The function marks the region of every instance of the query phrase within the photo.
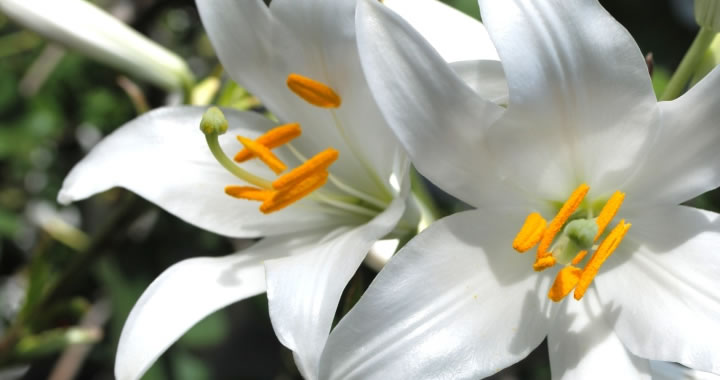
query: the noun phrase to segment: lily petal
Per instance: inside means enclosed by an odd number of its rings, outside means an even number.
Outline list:
[[[698,370],[720,374],[720,330],[717,325],[720,312],[720,256],[717,249],[720,244],[720,215],[711,212],[680,206],[667,206],[650,209],[636,215],[627,215],[633,226],[624,241],[603,268],[596,280],[598,293],[603,301],[618,305],[618,316],[613,328],[625,346],[634,354],[648,359],[677,362]]]
[[[507,106],[509,96],[507,82],[501,62],[496,60],[469,60],[467,61],[454,62],[449,65],[455,73],[460,77],[463,82],[474,90],[479,95],[483,98],[501,106]]]
[[[608,322],[619,311],[611,305],[600,306],[595,293],[589,293],[579,302],[569,298],[564,300],[560,310],[553,320],[553,325],[548,335],[548,342],[551,370],[553,380],[567,380],[574,379],[593,380],[616,379],[642,379],[651,380],[649,360],[640,358],[630,353],[623,345]]]
[[[195,324],[208,315],[232,303],[263,293],[266,288],[263,261],[293,254],[312,245],[317,236],[304,235],[300,237],[287,236],[280,238],[268,238],[241,252],[223,257],[203,257],[184,260],[170,267],[157,278],[145,291],[133,308],[124,325],[118,346],[115,367],[115,375],[118,380],[138,380],[166,349]]]
[[[717,89],[720,84],[720,69],[716,68],[705,78],[681,97],[673,101],[660,103],[661,117],[657,141],[653,146],[642,168],[629,184],[621,188],[628,194],[628,206],[635,204],[660,203],[679,204],[720,186],[720,130],[717,126],[717,122],[720,118],[720,99],[717,95]]]
[[[223,192],[224,187],[241,181],[225,170],[213,157],[198,126],[205,108],[195,107],[169,107],[152,111],[125,124],[102,141],[69,173],[58,196],[59,203],[67,203],[83,199],[116,186],[127,188],[191,224],[216,233],[233,237],[258,237],[312,229],[330,225],[337,222],[325,214],[308,212],[299,206],[266,215],[259,212],[257,203],[233,198]],[[227,154],[242,148],[235,139],[236,134],[255,137],[273,126],[272,122],[255,113],[225,110],[231,129],[219,138]],[[242,166],[255,173],[262,173],[267,178],[274,178],[274,174],[255,160]]]
[[[344,288],[361,263],[374,243],[391,231],[405,210],[405,197],[399,197],[382,213],[366,224],[352,229],[338,229],[331,232],[309,251],[301,255],[268,261],[265,265],[267,272],[269,309],[272,323],[276,334],[283,344],[295,352],[296,363],[302,374],[309,379],[317,379],[320,356],[325,345],[338,304]]]
[[[657,104],[643,56],[629,33],[604,10],[596,0],[580,0],[569,2],[550,0],[527,1],[519,0],[498,1],[479,0],[481,14],[502,61],[510,91],[510,105],[502,120],[495,125],[489,145],[504,168],[503,172],[514,179],[518,185],[548,199],[562,199],[578,185],[578,178],[592,184],[591,196],[610,194],[637,169],[637,164],[652,141]]]
[[[382,3],[397,13],[425,38],[447,62],[453,62],[471,60],[499,60],[497,53],[487,32],[481,22],[437,0],[384,0]]]
[[[524,215],[502,215],[474,210],[452,215],[435,223],[407,244],[379,274],[361,299],[332,332],[321,360],[321,379],[475,379],[492,374],[524,357],[543,340],[549,328],[552,309],[549,300],[535,289],[547,289],[551,279],[545,274],[530,276],[533,257],[516,254],[509,246],[513,237],[509,232],[522,222]]]
[[[680,379],[685,380],[716,380],[720,379],[720,376],[705,372],[693,370],[681,365],[675,363],[659,361],[651,361],[650,366],[651,364],[652,378],[654,380],[676,380]]]
[[[376,1],[360,0],[356,19],[358,30],[358,42],[364,69],[377,101],[390,125],[408,152],[419,171],[444,190],[474,206],[517,204],[519,196],[513,197],[514,192],[502,184],[499,178],[493,176],[495,172],[493,158],[487,154],[484,140],[486,127],[501,115],[504,109],[487,100],[481,98],[457,76],[431,46],[401,18]]]

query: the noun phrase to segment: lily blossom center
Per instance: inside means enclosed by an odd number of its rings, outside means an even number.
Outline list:
[[[339,152],[332,148],[328,148],[287,173],[271,181],[243,169],[230,160],[219,145],[218,136],[226,132],[228,127],[228,122],[218,107],[212,107],[204,114],[200,128],[206,136],[206,140],[211,151],[218,162],[235,176],[254,186],[240,185],[230,185],[225,187],[225,193],[236,198],[262,202],[259,208],[262,213],[269,213],[283,209],[308,195],[325,184],[329,176],[328,168],[339,156]],[[291,123],[274,128],[254,140],[244,136],[237,136],[238,141],[245,147],[235,155],[234,161],[240,163],[257,158],[278,175],[287,169],[287,165],[273,153],[271,149],[281,146],[300,136],[302,132],[300,125],[296,123]]]
[[[533,269],[538,272],[551,267],[558,263],[565,265],[558,273],[548,293],[548,297],[555,302],[559,302],[574,289],[574,297],[577,301],[582,298],[603,264],[618,247],[631,225],[622,220],[614,227],[600,243],[596,245],[615,216],[623,202],[625,194],[617,190],[605,203],[597,216],[593,218],[594,204],[583,202],[590,188],[587,184],[582,184],[572,192],[549,224],[538,212],[530,213],[513,242],[513,248],[522,254],[537,245],[537,254]],[[579,266],[592,248],[596,249],[582,269]]]

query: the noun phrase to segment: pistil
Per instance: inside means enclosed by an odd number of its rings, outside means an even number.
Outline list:
[[[600,239],[605,230],[617,213],[625,197],[624,193],[617,191],[609,198],[596,218],[578,219],[567,222],[580,206],[589,190],[587,184],[581,184],[571,195],[546,228],[546,222],[539,213],[530,213],[513,242],[513,248],[522,253],[537,245],[537,256],[533,268],[538,272],[553,266],[559,262],[566,265],[558,273],[548,293],[548,297],[557,303],[568,295],[571,290],[575,289],[574,298],[578,300],[582,298],[603,264],[618,247],[631,225],[623,220],[616,226],[600,244],[583,269],[577,267],[584,259],[596,241]],[[562,229],[562,235],[555,239]]]

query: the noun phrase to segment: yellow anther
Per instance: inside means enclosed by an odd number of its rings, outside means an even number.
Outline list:
[[[536,245],[542,237],[547,223],[545,219],[538,213],[535,212],[528,215],[521,229],[518,233],[513,242],[513,248],[522,254]]]
[[[325,171],[339,156],[339,152],[333,148],[329,148],[316,155],[288,173],[276,179],[272,184],[273,188],[280,190],[296,185],[300,182],[318,173]]]
[[[276,127],[270,130],[255,140],[255,142],[271,149],[285,144],[297,137],[301,136],[301,126],[297,123],[290,124],[287,124]],[[236,154],[234,158],[235,162],[243,162],[255,157],[255,154],[249,149],[245,148]]]
[[[282,172],[287,168],[285,164],[278,158],[265,146],[255,141],[248,138],[241,136],[237,136],[238,140],[249,150],[256,156],[261,160],[272,170],[277,174]]]
[[[298,74],[292,73],[287,78],[287,85],[291,91],[309,103],[316,106],[324,108],[338,108],[341,104],[341,98],[333,89],[322,83]]]
[[[602,234],[607,226],[609,224],[616,214],[624,200],[625,194],[617,190],[610,198],[603,207],[601,211],[596,220],[596,223],[598,227],[598,231],[595,237],[595,242],[599,239]]]
[[[232,185],[225,187],[225,193],[233,197],[242,199],[258,201],[265,201],[269,199],[274,193],[274,191],[247,186],[242,186]]]
[[[534,264],[533,265],[533,269],[536,271],[542,271],[555,265],[556,261],[555,257],[551,255],[547,255],[545,256],[540,258],[536,258],[536,260]]]
[[[313,191],[322,186],[326,183],[329,173],[326,171],[322,171],[314,174],[308,177],[291,187],[279,191],[275,191],[274,195],[270,198],[264,201],[260,207],[260,211],[264,213],[270,213],[282,209],[299,200]]]
[[[589,186],[587,184],[583,184],[573,191],[573,192],[567,201],[563,205],[544,232],[539,244],[537,252],[537,258],[539,259],[551,255],[548,251],[553,240],[565,223],[579,206],[589,190]]]
[[[571,263],[574,265],[576,265],[578,264],[584,259],[588,252],[587,250],[581,250],[573,259]]]
[[[582,298],[601,266],[614,251],[620,243],[631,226],[631,224],[627,223],[622,219],[619,223],[609,234],[594,253],[583,270],[574,293],[574,297],[577,301]]]
[[[573,266],[566,266],[558,272],[554,282],[548,293],[548,296],[552,301],[557,302],[561,301],[577,284],[581,276],[582,270]]]

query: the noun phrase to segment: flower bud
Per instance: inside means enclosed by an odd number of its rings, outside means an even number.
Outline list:
[[[206,135],[214,134],[218,135],[222,135],[227,131],[228,127],[228,122],[223,113],[219,108],[215,107],[210,107],[203,115],[200,125],[201,131]]]
[[[700,26],[708,28],[716,32],[720,32],[720,0],[695,0],[694,9],[695,19]]]
[[[47,38],[117,69],[137,76],[167,90],[176,90],[189,88],[194,80],[186,62],[173,53],[137,32],[119,20],[85,0],[0,0],[0,10],[17,23]]]

